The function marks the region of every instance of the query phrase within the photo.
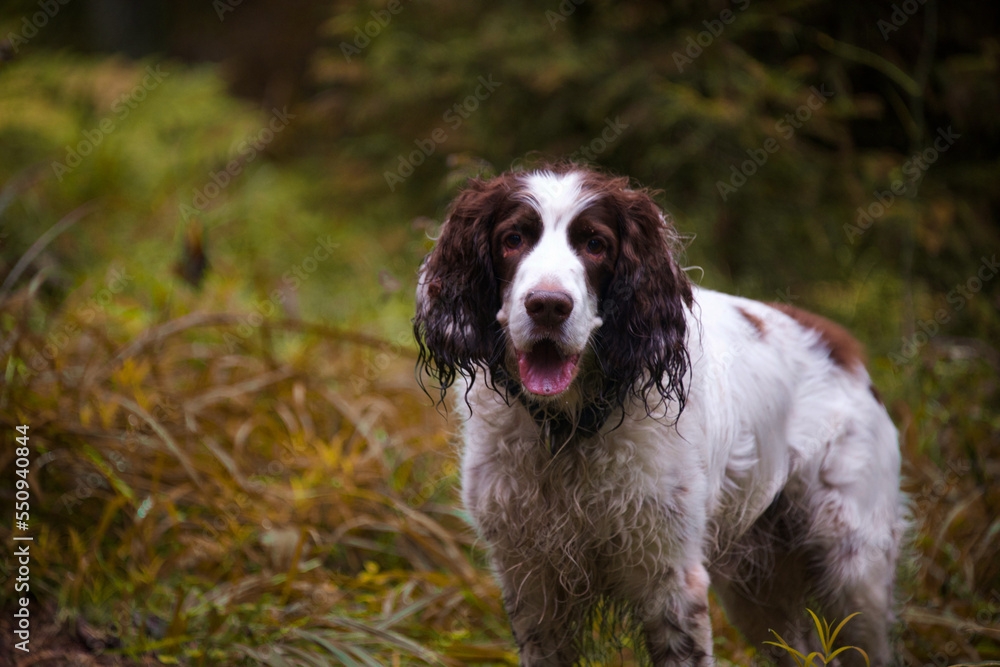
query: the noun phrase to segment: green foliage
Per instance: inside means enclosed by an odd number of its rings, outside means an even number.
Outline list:
[[[316,85],[320,90],[351,91],[351,104],[336,107],[346,146],[390,172],[438,127],[448,136],[402,186],[410,196],[441,204],[440,184],[459,156],[484,159],[498,170],[532,162],[521,157],[534,150],[549,158],[574,154],[663,190],[663,199],[684,232],[699,236],[689,253],[713,286],[756,279],[764,296],[834,278],[858,286],[875,263],[897,277],[914,265],[918,289],[936,292],[942,284],[965,277],[976,251],[969,238],[996,248],[998,235],[973,202],[995,201],[987,174],[996,174],[996,158],[978,157],[976,133],[996,137],[996,124],[972,117],[947,117],[973,84],[984,99],[997,99],[998,87],[968,73],[968,68],[996,72],[993,44],[958,52],[942,47],[930,75],[910,64],[917,60],[912,43],[871,36],[881,10],[860,6],[841,31],[859,35],[854,46],[823,32],[846,15],[816,2],[776,5],[733,2],[731,22],[719,23],[720,9],[676,3],[657,5],[630,3],[439,3],[431,8],[409,3],[356,54],[343,54],[385,3],[367,2],[341,6],[325,27],[328,37],[316,60]],[[931,146],[939,128],[951,125],[962,137],[913,183],[902,170],[910,156]],[[844,231],[858,224],[858,207],[867,207],[898,178],[908,189],[869,230]],[[473,94],[482,75],[502,83],[454,129],[442,117]],[[732,193],[719,191],[770,139],[776,147]],[[620,118],[628,128],[589,157],[577,150],[600,138],[608,119]],[[958,26],[941,20],[940,39],[950,38]],[[716,21],[723,31],[712,37],[704,24]],[[922,84],[937,94],[924,95]]]
[[[221,283],[210,291],[223,297],[214,307],[251,308],[279,289],[288,297],[282,304],[295,314],[304,311],[343,323],[364,321],[395,337],[399,328],[387,329],[409,316],[410,298],[399,298],[399,287],[383,288],[378,276],[412,275],[422,247],[415,233],[400,233],[398,226],[377,237],[370,232],[386,226],[383,219],[346,217],[346,207],[334,211],[311,204],[322,197],[343,195],[335,179],[317,180],[309,163],[279,168],[274,159],[292,130],[286,127],[252,156],[241,148],[266,128],[275,114],[259,112],[225,94],[219,78],[207,68],[192,68],[168,61],[133,64],[115,60],[87,62],[60,56],[38,56],[4,68],[5,91],[0,98],[0,143],[11,142],[16,159],[0,163],[0,175],[12,199],[2,227],[6,235],[0,250],[1,265],[12,266],[33,241],[75,207],[91,202],[99,212],[84,217],[45,249],[60,295],[100,272],[122,271],[133,278],[131,290],[146,297],[142,306],[150,312],[163,312],[176,298],[177,283],[163,280],[178,260],[188,224],[203,225],[205,247],[212,269],[208,279]],[[132,95],[141,88],[148,68],[159,69],[163,78],[138,102]],[[349,291],[330,291],[326,286],[347,284],[360,275],[366,278]],[[238,174],[229,177],[224,170],[234,159],[243,161]],[[87,152],[74,169],[72,155]],[[230,183],[219,189],[216,178]]]
[[[995,279],[975,280],[1000,243],[997,227],[997,43],[988,22],[955,21],[960,10],[922,4],[921,14],[885,40],[876,25],[890,9],[856,3],[847,8],[814,2],[727,4],[406,2],[364,47],[346,57],[344,50],[386,2],[326,3],[318,37],[272,30],[249,51],[313,40],[290,104],[248,102],[229,93],[219,67],[159,57],[136,60],[45,51],[44,45],[74,39],[84,10],[69,2],[48,30],[0,66],[0,267],[5,278],[45,232],[60,228],[0,295],[0,426],[7,441],[15,424],[29,423],[35,448],[31,525],[38,528],[32,586],[37,600],[54,603],[51,621],[95,637],[124,660],[190,664],[516,664],[495,585],[459,509],[451,430],[414,387],[410,320],[415,271],[447,203],[466,177],[571,156],[654,186],[690,243],[685,261],[702,285],[813,309],[848,326],[869,346],[871,375],[901,432],[905,486],[912,499],[912,547],[902,560],[899,655],[912,664],[957,660],[1000,657],[997,489],[1000,307]],[[753,654],[712,605],[719,664],[746,664]],[[961,136],[913,181],[906,166],[949,125]],[[202,19],[216,30],[235,30],[268,3],[244,3],[221,23],[210,10]],[[386,182],[437,130],[447,135],[399,184]],[[38,3],[18,0],[0,11],[5,36]],[[198,289],[177,276],[200,251],[209,265]],[[707,44],[689,51],[725,8],[736,18]],[[288,123],[250,155],[246,142],[289,113]],[[906,186],[878,216],[874,207],[897,180]],[[829,660],[837,632],[815,620]],[[8,447],[0,451],[0,479],[11,479]],[[262,71],[261,87],[286,79]]]

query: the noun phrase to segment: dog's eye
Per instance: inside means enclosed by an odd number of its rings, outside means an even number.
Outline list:
[[[589,254],[596,256],[603,254],[606,248],[605,242],[601,238],[595,237],[589,240],[586,246],[586,249]]]
[[[520,247],[522,243],[522,238],[520,234],[516,233],[510,233],[504,237],[503,244],[506,248],[510,250],[514,250]]]

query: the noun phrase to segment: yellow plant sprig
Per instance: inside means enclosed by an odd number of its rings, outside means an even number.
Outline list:
[[[788,652],[793,658],[799,667],[811,667],[815,658],[821,660],[823,665],[827,665],[840,654],[848,650],[857,650],[863,657],[867,666],[871,664],[865,650],[855,646],[845,646],[833,651],[833,644],[837,636],[849,620],[861,612],[856,612],[846,617],[832,630],[825,618],[821,621],[819,617],[811,610],[807,609],[812,618],[824,653],[814,651],[807,656],[793,648],[774,630],[769,630],[777,638],[779,642],[767,641],[763,643],[774,645]]]

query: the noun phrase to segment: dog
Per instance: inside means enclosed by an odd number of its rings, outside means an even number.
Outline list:
[[[769,304],[696,287],[678,264],[679,236],[648,190],[632,187],[629,180],[570,164],[470,181],[453,203],[435,245],[419,269],[414,330],[419,346],[418,375],[436,380],[442,401],[452,385],[462,425],[462,499],[481,538],[487,543],[523,666],[574,664],[593,633],[596,610],[621,609],[639,627],[651,663],[666,666],[715,664],[707,595],[711,584],[729,619],[758,650],[777,633],[798,651],[821,650],[809,631],[807,607],[832,620],[860,612],[843,630],[837,642],[863,649],[873,665],[889,664],[895,564],[905,523],[897,432],[865,369],[861,344],[835,323],[785,304]],[[845,651],[836,659],[845,665],[862,664],[860,651]],[[772,657],[792,663],[780,650]]]

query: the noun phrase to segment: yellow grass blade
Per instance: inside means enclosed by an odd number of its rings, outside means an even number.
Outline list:
[[[850,650],[855,650],[862,654],[865,661],[866,665],[870,665],[870,662],[866,652],[862,649],[858,647],[852,646],[845,646],[835,651],[827,656],[827,662],[832,661],[836,656],[845,651]]]
[[[860,614],[862,612],[856,612],[846,617],[834,630],[833,634],[829,636],[830,647],[825,648],[828,653],[832,645],[834,640],[841,630],[846,624],[849,621],[854,617]]]
[[[824,631],[825,618],[822,623],[816,614],[810,609],[806,609],[812,618],[820,641],[825,653],[829,653],[831,647],[827,640],[827,635]]]
[[[805,657],[805,661],[802,667],[809,667],[812,665],[813,659],[818,657],[822,661],[825,666],[828,662],[828,658],[818,652],[813,652]]]
[[[781,648],[793,656],[793,658],[800,666],[805,667],[806,656],[792,647],[774,630],[768,630],[778,638],[780,643],[771,641],[766,641],[763,643],[773,645]]]

